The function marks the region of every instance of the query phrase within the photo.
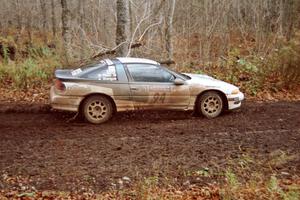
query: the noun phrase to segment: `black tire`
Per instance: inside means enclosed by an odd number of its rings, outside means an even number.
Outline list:
[[[217,117],[222,113],[224,105],[224,103],[221,96],[218,92],[210,91],[205,93],[198,99],[197,106],[198,112],[200,113],[207,118],[213,118]]]
[[[86,121],[87,121],[94,124],[99,124],[103,123],[107,121],[112,117],[113,111],[113,107],[111,102],[107,97],[99,95],[95,95],[95,96],[88,97],[88,98],[84,100],[81,111]]]

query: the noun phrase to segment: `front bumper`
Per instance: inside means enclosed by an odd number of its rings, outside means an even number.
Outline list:
[[[80,103],[83,99],[83,97],[73,96],[64,96],[56,93],[56,92],[53,86],[52,86],[50,90],[50,102],[51,106],[53,109],[69,111],[78,112]]]
[[[228,105],[228,110],[236,109],[240,107],[241,107],[241,103],[244,99],[245,98],[243,93],[240,92],[240,93],[233,95],[227,95]]]

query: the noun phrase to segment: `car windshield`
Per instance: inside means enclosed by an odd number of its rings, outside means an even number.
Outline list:
[[[191,78],[191,77],[185,74],[177,72],[173,70],[166,67],[162,67],[164,68],[171,72],[176,74],[180,76],[184,79],[186,80],[190,80]]]
[[[179,73],[180,75],[186,78],[186,80],[190,80],[191,78],[191,77],[185,74],[181,73]]]

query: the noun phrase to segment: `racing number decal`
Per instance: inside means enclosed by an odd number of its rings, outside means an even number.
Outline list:
[[[151,102],[152,103],[164,103],[166,95],[166,93],[155,93]]]

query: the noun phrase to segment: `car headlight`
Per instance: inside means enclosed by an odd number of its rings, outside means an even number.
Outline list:
[[[236,89],[231,92],[232,95],[236,95],[236,94],[240,93],[239,89]]]

